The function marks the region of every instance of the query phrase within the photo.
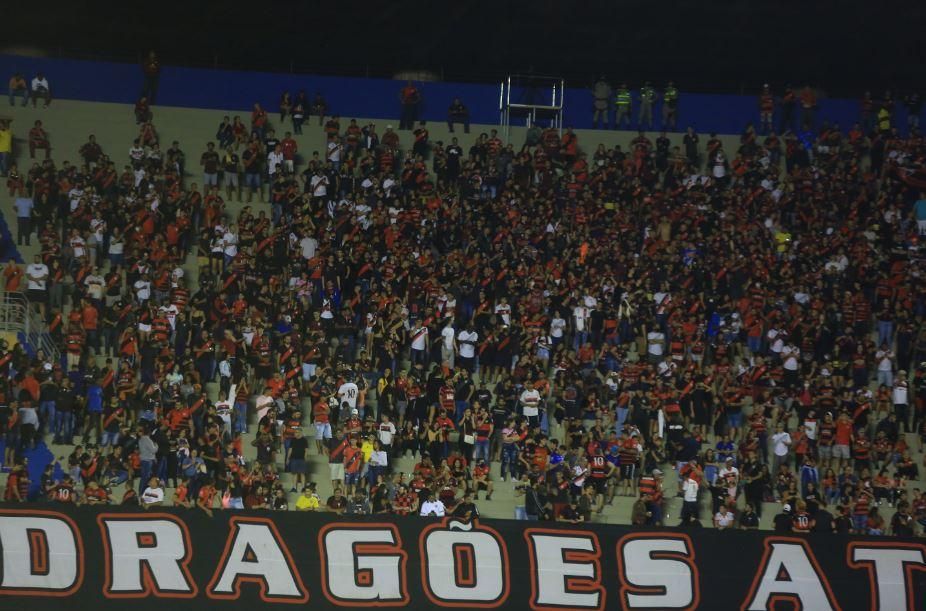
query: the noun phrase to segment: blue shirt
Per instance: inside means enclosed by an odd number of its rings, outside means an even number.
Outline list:
[[[914,208],[917,221],[918,220],[926,220],[926,199],[921,199],[916,202]]]
[[[30,218],[34,207],[34,203],[32,199],[27,197],[16,197],[14,204],[18,218]]]
[[[97,384],[91,384],[87,391],[87,408],[88,412],[99,413],[103,412],[103,391],[101,386]]]

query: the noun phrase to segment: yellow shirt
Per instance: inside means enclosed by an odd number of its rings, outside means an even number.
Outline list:
[[[373,443],[369,441],[363,441],[360,448],[363,458],[365,463],[369,461],[373,451]]]
[[[8,129],[0,129],[0,153],[12,153],[12,134],[11,130],[7,128]]]
[[[316,495],[307,496],[304,494],[299,497],[296,503],[297,510],[307,511],[310,510],[317,510],[319,506],[319,501]]]

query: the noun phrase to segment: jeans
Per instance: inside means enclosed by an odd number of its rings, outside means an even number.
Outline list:
[[[489,439],[481,440],[477,439],[475,445],[473,457],[473,461],[477,461],[481,459],[488,461],[489,459],[489,452],[490,444]]]
[[[24,108],[27,104],[29,97],[29,92],[28,88],[21,88],[17,89],[9,89],[9,104],[13,107],[15,97],[18,93],[22,98],[22,105]]]
[[[506,444],[502,446],[501,467],[501,477],[506,478],[506,473],[510,474],[512,478],[516,478],[517,472],[518,450],[516,445],[512,444]]]
[[[57,411],[55,415],[54,430],[55,436],[55,440],[68,445],[72,444],[73,440],[74,418],[73,412],[69,411]]]
[[[153,474],[155,465],[155,461],[141,461],[140,468],[139,495],[143,493],[145,488],[148,486],[148,482]]]
[[[120,437],[119,431],[113,432],[104,431],[102,435],[101,444],[102,447],[113,446],[117,445],[119,441]]]
[[[626,420],[629,412],[629,408],[625,408],[618,407],[616,410],[616,422],[615,431],[619,438],[620,437],[624,423]]]
[[[5,176],[8,172],[8,165],[9,153],[5,152],[0,152],[0,172]]]
[[[247,433],[247,401],[243,402],[235,402],[235,410],[234,429],[235,433]]]
[[[892,342],[893,332],[893,321],[886,321],[878,320],[877,324],[878,334],[878,346],[886,342],[889,346]]]
[[[893,386],[893,375],[892,370],[878,370],[877,375],[877,381],[879,385],[884,385],[889,388]]]
[[[55,432],[57,435],[56,422],[56,405],[55,401],[41,401],[39,405],[40,430],[43,434],[49,431]]]

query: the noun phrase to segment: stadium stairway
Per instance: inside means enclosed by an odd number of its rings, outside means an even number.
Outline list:
[[[115,162],[118,172],[129,162],[128,151],[139,130],[130,105],[62,100],[56,100],[47,109],[17,106],[5,109],[4,115],[12,117],[15,142],[14,156],[23,175],[32,166],[25,137],[35,120],[42,120],[52,145],[52,157],[59,168],[64,161],[80,164],[79,149],[93,133],[105,152]],[[157,106],[153,108],[153,120],[163,152],[177,139],[186,155],[186,186],[194,182],[203,187],[199,159],[208,142],[215,141],[216,128],[224,115],[239,115],[247,124],[250,111],[245,109],[221,111]],[[499,464],[495,463],[491,469],[496,489],[490,502],[481,497],[478,506],[482,516],[496,518],[514,518],[516,507],[523,502],[516,497],[513,482],[500,482]],[[576,130],[581,150],[591,158],[599,142],[611,147],[620,144],[625,151],[637,133],[633,131]],[[447,145],[455,135],[466,152],[480,134],[498,126],[473,124],[469,134],[464,134],[460,125],[452,135],[444,122],[427,124],[431,142],[442,141]],[[302,159],[309,157],[314,150],[324,154],[325,134],[314,118],[303,126],[303,134],[295,136]],[[310,480],[316,482],[322,503],[332,492],[325,456],[316,455],[314,443],[310,443]],[[629,524],[633,498],[620,496],[599,515],[593,517],[593,522]],[[672,495],[678,485],[674,470],[666,468],[664,486],[667,498],[667,524],[677,524],[682,500]],[[43,467],[51,460],[57,460],[65,469],[72,446],[49,445],[47,451],[36,452],[33,461]],[[15,214],[10,196],[3,183],[0,187],[0,214],[15,233]],[[195,287],[198,279],[195,257],[189,256],[184,267],[189,287]],[[39,251],[38,241],[34,235],[30,246],[17,247],[22,259],[29,262]],[[381,135],[387,125],[397,126],[399,121],[356,117],[360,126],[372,121]],[[781,508],[776,504],[766,503],[762,513],[762,528],[770,527],[772,518]],[[512,126],[510,140],[518,151],[524,141],[526,128]],[[393,470],[410,473],[416,461],[410,458],[399,458],[393,465]],[[278,137],[291,130],[289,120],[281,126],[278,115],[272,113],[270,119]],[[738,136],[720,136],[731,159],[738,146]],[[702,523],[711,526],[709,493],[702,496]],[[253,459],[255,452],[251,445],[253,434],[247,434],[242,443],[246,458]],[[226,201],[226,212],[234,218],[245,203],[238,201]],[[414,140],[410,131],[400,131],[402,149],[408,149]],[[682,133],[669,133],[673,146],[682,146]],[[268,203],[259,204],[255,201],[251,205],[256,210],[271,211]],[[208,390],[214,399],[217,393],[217,384],[210,384]],[[290,488],[290,475],[283,475],[285,489]],[[342,131],[352,117],[341,117]],[[315,427],[306,426],[307,436],[311,439]],[[114,489],[114,498],[121,498],[122,487]],[[290,493],[290,503],[293,507],[297,496]],[[653,140],[659,134],[649,131],[648,136]],[[702,151],[707,138],[702,134]],[[305,166],[297,163],[297,172]]]

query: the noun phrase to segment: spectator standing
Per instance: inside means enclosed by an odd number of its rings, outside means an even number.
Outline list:
[[[903,103],[907,110],[907,124],[908,130],[919,129],[920,123],[920,117],[923,107],[923,100],[921,95],[917,92],[909,92],[904,98]]]
[[[142,69],[144,81],[140,96],[146,98],[151,105],[156,104],[156,99],[158,91],[161,68],[160,61],[155,51],[151,49],[142,62]]]
[[[601,76],[593,86],[592,90],[593,100],[593,124],[595,128],[599,128],[603,127],[606,131],[609,127],[610,102],[612,94],[612,88],[604,76]]]
[[[677,126],[678,107],[679,97],[679,92],[672,81],[669,81],[663,93],[662,120],[662,126],[664,130],[670,128],[674,131]]]
[[[401,113],[399,129],[411,130],[418,119],[421,100],[421,93],[418,87],[410,80],[406,84],[400,91]]]
[[[10,106],[14,106],[14,99],[16,95],[20,95],[22,99],[22,106],[26,107],[29,97],[29,88],[25,79],[21,73],[16,73],[10,78],[8,92]]]
[[[32,219],[34,211],[34,203],[31,197],[20,196],[15,199],[14,205],[17,215],[17,244],[21,246],[25,243],[26,246],[31,245]]]
[[[653,125],[653,108],[657,97],[657,93],[649,81],[646,81],[639,91],[639,99],[638,122],[637,120],[638,129],[642,130],[645,126],[650,130]]]
[[[6,178],[9,174],[10,164],[10,160],[12,156],[12,150],[13,136],[10,121],[0,119],[0,175]]]
[[[616,92],[615,97],[616,112],[615,119],[615,129],[621,129],[625,122],[628,129],[631,124],[632,102],[631,92],[625,83],[622,83]]]

